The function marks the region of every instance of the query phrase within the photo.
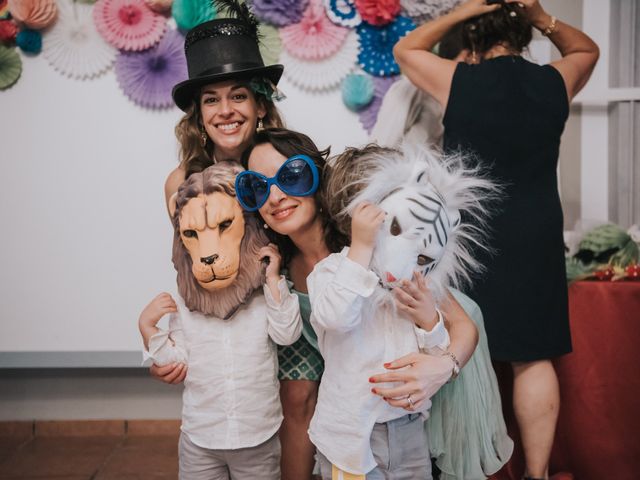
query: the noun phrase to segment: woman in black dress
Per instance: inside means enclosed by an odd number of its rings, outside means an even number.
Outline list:
[[[583,33],[547,14],[536,0],[511,0],[497,1],[469,0],[450,13],[423,25],[399,41],[394,49],[394,55],[404,74],[418,87],[433,95],[445,108],[444,125],[444,149],[474,152],[493,177],[505,187],[505,195],[491,222],[493,255],[478,253],[487,270],[474,284],[469,293],[482,307],[492,356],[495,360],[511,362],[514,374],[514,409],[520,429],[526,464],[525,478],[548,478],[548,464],[559,407],[558,381],[550,359],[571,351],[563,245],[563,220],[556,175],[560,139],[569,110],[569,103],[588,80],[599,55],[597,45]],[[526,61],[519,55],[531,40],[533,26],[548,36],[563,56],[560,60],[541,66]],[[469,52],[467,63],[458,63],[433,55],[430,50],[448,30],[462,22],[463,43]]]

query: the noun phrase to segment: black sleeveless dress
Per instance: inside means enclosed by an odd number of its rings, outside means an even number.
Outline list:
[[[493,210],[489,243],[494,253],[476,252],[476,256],[486,268],[486,272],[477,276],[467,293],[480,305],[483,312],[492,358],[504,361],[528,361],[551,358],[571,351],[564,256],[563,219],[557,184],[557,167],[560,139],[568,114],[568,98],[562,77],[554,67],[533,64],[518,56],[501,56],[476,65],[458,64],[453,79],[450,96],[443,121],[445,151],[473,152],[495,180],[504,187],[504,194]]]

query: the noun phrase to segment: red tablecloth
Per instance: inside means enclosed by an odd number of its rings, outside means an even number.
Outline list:
[[[572,336],[573,352],[554,361],[559,378],[561,394],[561,406],[555,442],[550,463],[550,473],[572,472],[576,480],[640,480],[640,282],[585,282],[573,282],[569,290],[570,319]],[[501,386],[505,416],[512,438],[517,441],[517,429],[510,404],[512,380],[508,365],[498,365],[496,369]],[[491,478],[497,480],[520,480],[524,466],[520,446],[517,444],[513,458],[500,472]]]

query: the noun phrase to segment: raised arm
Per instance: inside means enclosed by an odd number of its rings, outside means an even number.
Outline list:
[[[452,60],[443,59],[430,51],[453,26],[470,18],[490,12],[500,8],[500,4],[486,5],[484,0],[469,0],[447,14],[424,24],[411,32],[396,43],[393,50],[394,56],[402,71],[411,81],[414,85],[430,94],[444,107],[447,103],[457,62]]]
[[[564,81],[569,99],[570,100],[584,87],[592,72],[599,57],[599,48],[592,39],[579,30],[552,17],[542,7],[537,0],[506,0],[509,4],[517,1],[525,5],[528,19],[535,28],[543,32],[558,49],[563,58],[550,64],[559,71]]]

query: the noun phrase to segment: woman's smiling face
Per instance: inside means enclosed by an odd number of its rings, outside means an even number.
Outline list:
[[[315,221],[317,214],[316,202],[313,196],[300,197],[287,195],[275,184],[270,187],[269,197],[265,203],[259,210],[262,217],[268,226],[277,233],[284,235],[290,235],[304,229]],[[269,178],[275,176],[278,170],[287,159],[284,155],[278,152],[271,144],[266,143],[257,145],[251,152],[248,163],[248,169],[260,173]]]
[[[241,153],[249,144],[255,132],[258,119],[265,116],[266,110],[256,99],[255,95],[245,83],[233,79],[204,86],[201,91],[200,100],[200,109],[203,125],[207,134],[215,146],[214,153],[219,160],[230,159],[238,159]]]

